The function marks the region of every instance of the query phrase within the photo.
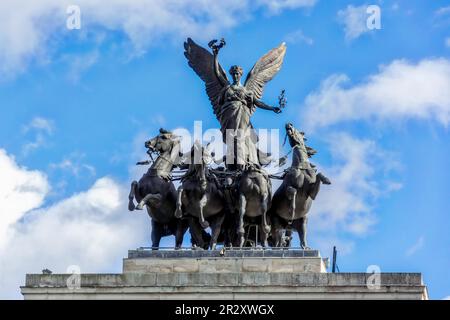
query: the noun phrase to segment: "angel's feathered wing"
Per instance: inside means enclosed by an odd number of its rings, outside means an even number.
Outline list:
[[[198,45],[189,37],[184,44],[185,51],[184,54],[188,60],[188,64],[205,83],[206,91],[215,113],[217,115],[219,110],[218,99],[220,93],[223,87],[222,83],[229,83],[225,72],[219,64],[219,73],[222,79],[218,79],[214,71],[214,57],[208,50]]]
[[[261,99],[263,93],[264,85],[272,79],[277,73],[281,68],[286,50],[286,46],[284,42],[280,46],[271,50],[259,59],[248,74],[244,85],[246,89],[252,92],[255,99]]]

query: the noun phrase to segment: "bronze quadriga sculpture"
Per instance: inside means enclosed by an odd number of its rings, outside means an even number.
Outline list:
[[[257,149],[258,137],[250,119],[257,108],[281,113],[286,103],[283,90],[277,107],[270,106],[261,101],[264,87],[280,70],[286,51],[285,43],[271,50],[257,61],[247,76],[245,82],[241,85],[242,68],[235,65],[230,68],[231,83],[218,60],[219,50],[225,46],[225,40],[209,42],[212,53],[189,38],[184,44],[185,54],[189,65],[203,81],[214,112],[221,126],[222,139],[227,148],[224,167],[214,168],[204,159],[212,156],[206,148],[196,142],[188,154],[180,154],[180,139],[162,128],[158,136],[146,142],[148,153],[158,155],[155,160],[138,163],[152,165],[139,182],[134,181],[131,186],[129,210],[146,208],[152,220],[152,247],[158,247],[161,237],[173,234],[176,238],[176,248],[180,248],[183,237],[189,225],[194,248],[215,248],[220,241],[226,246],[237,246],[256,245],[281,247],[291,245],[285,238],[295,229],[299,234],[301,247],[307,249],[306,234],[307,214],[320,189],[320,184],[331,184],[323,174],[317,172],[308,159],[316,152],[305,144],[304,134],[294,128],[292,124],[286,124],[286,134],[292,149],[293,158],[291,166],[280,179],[284,181],[272,198],[272,186],[270,177],[263,167],[271,161],[269,155]],[[176,167],[187,170],[181,178],[179,190],[175,189],[171,173]],[[253,225],[257,231],[250,232]],[[211,235],[205,232],[210,227]],[[134,198],[139,202],[136,208]]]

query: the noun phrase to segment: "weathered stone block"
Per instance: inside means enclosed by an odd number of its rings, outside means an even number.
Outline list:
[[[245,272],[268,272],[269,270],[269,263],[270,261],[263,259],[245,259],[242,263],[242,271]]]

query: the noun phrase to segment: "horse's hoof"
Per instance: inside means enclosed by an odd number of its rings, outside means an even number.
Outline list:
[[[323,184],[328,185],[332,184],[331,183],[331,181],[325,176],[321,173],[320,172],[317,176]]]
[[[206,221],[201,221],[200,224],[201,225],[203,229],[205,229],[209,227],[209,223]]]
[[[136,207],[135,206],[135,205],[131,200],[128,205],[128,210],[130,211],[134,211]]]

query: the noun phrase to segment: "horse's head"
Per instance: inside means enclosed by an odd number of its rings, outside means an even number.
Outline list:
[[[202,188],[206,188],[206,171],[208,166],[213,160],[214,154],[209,149],[210,143],[205,147],[201,145],[201,143],[196,140],[191,149],[188,153],[182,157],[186,159],[185,163],[189,164],[189,173],[200,181]]]
[[[160,132],[157,136],[145,142],[145,147],[150,150],[149,151],[153,152],[157,152],[161,154],[163,154],[171,151],[176,143],[179,143],[179,137],[176,136],[172,133],[171,132],[161,128],[159,132]]]
[[[287,123],[285,127],[286,131],[286,136],[289,140],[291,147],[293,147],[299,144],[304,144],[306,140],[304,132],[296,130],[292,123]]]
[[[291,123],[287,123],[285,127],[286,129],[286,139],[287,137],[292,148],[296,148],[298,152],[293,155],[299,157],[299,161],[306,161],[315,154],[316,154],[316,150],[306,145],[305,142],[306,140],[305,133],[296,129]]]
[[[202,169],[214,161],[215,153],[210,151],[210,143],[205,148],[199,141],[195,141],[190,151],[182,155],[183,162],[193,168]]]

